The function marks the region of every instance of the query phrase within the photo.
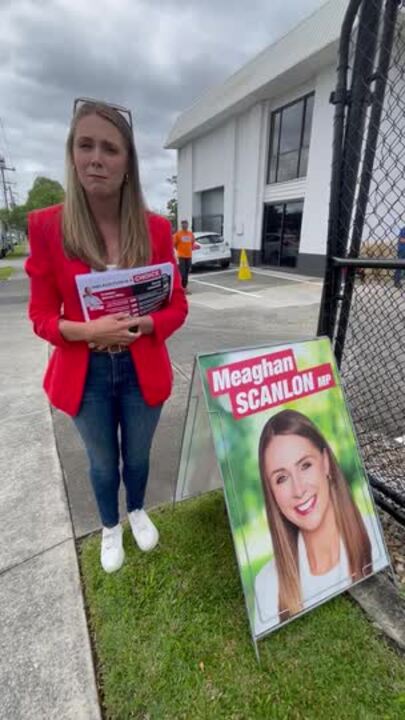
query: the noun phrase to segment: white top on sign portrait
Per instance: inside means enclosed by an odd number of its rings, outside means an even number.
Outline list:
[[[346,551],[342,539],[340,543],[340,551],[339,562],[329,571],[322,575],[315,575],[311,574],[304,541],[301,533],[298,535],[298,551],[300,582],[303,601],[303,610],[313,606],[352,585]],[[276,565],[274,558],[261,569],[256,578],[255,585],[255,633],[256,637],[280,623],[278,611],[278,585]],[[372,516],[362,517],[371,542],[372,554],[373,572],[376,572],[386,566],[386,557],[385,552],[379,541],[379,532],[376,519]]]

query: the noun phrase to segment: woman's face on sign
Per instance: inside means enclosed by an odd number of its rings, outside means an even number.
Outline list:
[[[73,162],[80,182],[88,196],[98,196],[107,197],[115,195],[120,192],[128,166],[128,154],[124,139],[120,132],[112,123],[97,115],[93,114],[82,117],[77,124],[73,141]]]
[[[321,524],[330,503],[329,476],[329,459],[326,451],[321,451],[307,439],[295,434],[274,436],[266,450],[264,456],[266,476],[276,502],[281,512],[289,521],[302,530],[311,531],[316,530]]]

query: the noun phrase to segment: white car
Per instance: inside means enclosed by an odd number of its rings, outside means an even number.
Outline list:
[[[200,232],[194,232],[195,241],[192,252],[192,269],[199,265],[210,263],[219,263],[222,268],[228,268],[231,261],[231,250],[229,245],[220,234],[213,232]]]

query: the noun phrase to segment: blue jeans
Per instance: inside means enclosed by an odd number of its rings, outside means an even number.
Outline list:
[[[148,478],[150,451],[153,437],[160,415],[162,406],[149,406],[143,400],[130,354],[125,352],[115,354],[91,352],[87,377],[82,403],[78,415],[73,418],[87,451],[90,468],[90,477],[103,526],[113,528],[119,521],[118,493],[120,484],[120,462],[122,458],[122,476],[126,490],[127,512],[142,508]]]

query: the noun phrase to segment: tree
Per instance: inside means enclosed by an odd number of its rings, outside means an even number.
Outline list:
[[[37,177],[34,182],[32,187],[28,194],[27,201],[25,207],[28,212],[32,210],[39,209],[63,202],[64,196],[64,190],[61,184],[54,180],[44,177]]]
[[[0,219],[7,228],[14,228],[19,230],[26,231],[27,225],[27,213],[33,210],[39,209],[62,202],[64,198],[64,190],[60,183],[45,177],[38,177],[34,182],[32,187],[29,192],[26,204],[16,206],[8,210],[4,208],[0,209]]]
[[[26,226],[27,222],[26,218],[27,212],[25,205],[20,205],[8,210],[3,207],[0,211],[0,220],[4,225],[6,229],[13,229],[21,231],[26,232]]]
[[[10,211],[5,208],[1,208],[0,211],[0,222],[5,223],[3,224],[8,224],[9,220]]]
[[[171,223],[174,231],[177,230],[178,217],[177,200],[177,175],[174,175],[169,178],[165,179],[172,187],[173,196],[169,199],[166,206],[167,210],[167,216]]]
[[[25,205],[16,206],[9,211],[8,218],[8,222],[9,226],[19,230],[26,231],[26,220],[27,210]]]

